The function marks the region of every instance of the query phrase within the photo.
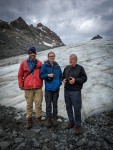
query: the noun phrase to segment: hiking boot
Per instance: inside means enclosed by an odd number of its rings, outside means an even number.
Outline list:
[[[32,118],[30,118],[26,120],[26,125],[27,129],[30,129],[32,126]]]
[[[37,118],[37,123],[38,121],[39,126],[43,126],[42,119],[41,121],[41,116]]]
[[[81,132],[81,127],[79,125],[77,128],[76,126],[74,130],[76,135],[79,135]]]
[[[52,121],[54,127],[58,126],[57,119],[58,118],[54,117],[53,116]]]
[[[68,125],[64,128],[66,129],[70,129],[74,127],[74,125],[70,123],[68,123]]]
[[[51,118],[47,118],[46,121],[46,127],[49,128],[52,126]]]

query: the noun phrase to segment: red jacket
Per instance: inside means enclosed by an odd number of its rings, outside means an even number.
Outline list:
[[[19,88],[28,89],[33,89],[42,88],[43,84],[43,81],[40,77],[40,71],[42,64],[42,62],[38,60],[37,63],[36,68],[34,70],[34,74],[30,73],[30,68],[29,68],[27,60],[24,60],[20,65],[20,67],[18,73],[18,82]]]

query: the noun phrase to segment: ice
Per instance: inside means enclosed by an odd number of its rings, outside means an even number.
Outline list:
[[[84,67],[86,71],[88,77],[88,81],[84,84],[82,91],[82,117],[83,119],[95,113],[113,109],[113,39],[102,39],[100,40],[96,40],[87,42],[74,45],[70,45],[40,52],[37,53],[37,58],[43,62],[47,59],[47,55],[50,50],[54,51],[56,55],[56,60],[59,64],[63,70],[66,65],[68,65],[68,59],[70,54],[75,53],[78,57],[78,63]],[[28,57],[28,55],[21,55],[19,56],[18,56],[0,60],[0,102],[2,105],[11,106],[21,109],[26,109],[26,102],[24,96],[24,91],[21,91],[18,87],[17,75],[18,73],[19,65],[21,61]],[[58,114],[64,117],[67,118],[66,107],[65,108],[64,95],[64,88],[63,83],[60,89],[60,91],[58,105]],[[43,111],[45,111],[45,101],[43,98]],[[44,88],[43,86],[43,90],[44,92]]]
[[[43,44],[47,46],[53,47],[53,45],[43,41]]]

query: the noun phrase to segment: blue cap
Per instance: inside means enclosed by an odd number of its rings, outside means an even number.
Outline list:
[[[32,47],[28,49],[28,54],[32,53],[31,52],[36,54],[36,48],[34,47]]]

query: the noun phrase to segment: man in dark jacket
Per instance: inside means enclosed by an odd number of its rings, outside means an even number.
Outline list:
[[[77,63],[77,56],[75,54],[71,54],[69,58],[69,61],[70,65],[66,66],[63,72],[64,91],[65,100],[67,113],[68,114],[69,122],[69,124],[64,128],[69,129],[75,127],[74,129],[76,134],[80,134],[81,130],[81,107],[82,103],[81,94],[81,90],[83,86],[83,82],[84,84],[87,80],[87,76],[83,67],[78,64]],[[74,115],[73,112],[73,107],[74,109]]]
[[[52,124],[52,122],[55,127],[57,124],[57,113],[58,115],[57,105],[59,94],[59,89],[61,84],[62,76],[62,72],[60,67],[56,61],[55,63],[55,54],[53,52],[49,52],[48,55],[48,60],[42,65],[41,72],[41,78],[44,79],[45,79],[45,93],[46,109],[46,124],[47,128],[50,128]],[[52,111],[52,107],[53,109],[53,114]]]

